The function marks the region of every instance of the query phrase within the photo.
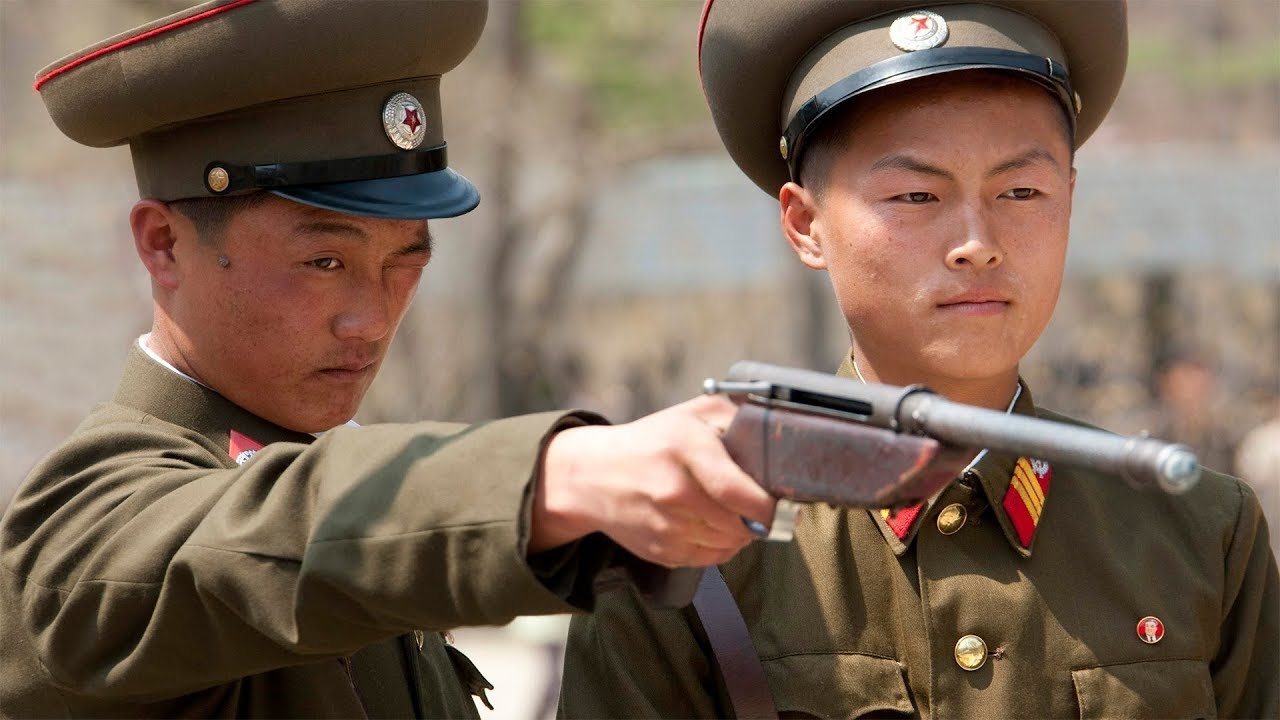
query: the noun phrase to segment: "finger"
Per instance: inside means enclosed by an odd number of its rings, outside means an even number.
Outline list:
[[[673,515],[688,523],[689,532],[688,536],[706,546],[729,549],[738,547],[755,539],[749,528],[745,526],[740,515],[717,502],[700,487],[690,490],[690,494],[696,493],[701,496],[698,502],[686,504],[678,509],[673,509]],[[697,481],[690,479],[690,485],[696,485]]]
[[[723,519],[723,514],[712,514],[717,520],[715,527],[722,527],[727,524],[736,524],[741,528],[741,521],[735,516],[740,516],[766,524],[771,521],[776,500],[735,464],[718,437],[691,437],[681,458],[689,472],[716,504],[735,517],[731,521]]]
[[[716,430],[721,435],[726,432],[737,413],[739,407],[726,397],[718,395],[703,395],[688,402],[690,412],[693,416]]]
[[[696,477],[689,475],[686,480],[688,486],[678,504],[673,504],[669,510],[676,517],[691,524],[697,537],[725,536],[736,540],[740,539],[742,530],[750,531],[749,527],[745,526],[741,517],[715,500],[707,491]]]

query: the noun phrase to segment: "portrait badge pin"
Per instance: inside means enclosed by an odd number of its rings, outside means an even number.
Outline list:
[[[412,95],[402,92],[396,94],[385,102],[382,114],[383,127],[388,137],[397,147],[407,150],[415,149],[421,144],[425,136],[425,115],[421,103]]]
[[[1164,627],[1162,622],[1155,616],[1146,616],[1137,622],[1136,630],[1139,637],[1144,643],[1153,644],[1160,642],[1164,635]]]
[[[923,50],[937,47],[946,41],[949,31],[945,20],[939,14],[929,11],[919,11],[897,18],[890,27],[890,39],[896,47],[907,52]]]
[[[255,440],[233,429],[230,432],[230,440],[228,453],[237,465],[242,465],[254,456],[257,451],[261,449],[263,445]]]

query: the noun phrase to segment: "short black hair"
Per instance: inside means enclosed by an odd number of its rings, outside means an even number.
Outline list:
[[[270,196],[267,192],[256,191],[247,194],[218,197],[187,198],[171,201],[167,204],[194,224],[201,244],[214,245],[220,242],[226,226],[236,214],[261,204]]]
[[[856,100],[844,103],[829,111],[803,145],[794,180],[800,185],[821,197],[829,180],[831,169],[838,152],[851,130],[859,104]],[[1073,125],[1065,107],[1057,103],[1061,125],[1069,150],[1069,162],[1073,165],[1076,146]],[[1015,77],[996,70],[980,70],[973,72],[988,73],[1006,78]]]

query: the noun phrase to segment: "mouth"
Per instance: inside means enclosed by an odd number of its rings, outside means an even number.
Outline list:
[[[366,378],[373,372],[376,362],[371,360],[360,360],[346,363],[340,365],[319,370],[319,374],[331,379],[343,382],[357,382]]]
[[[939,309],[949,312],[967,315],[993,315],[1004,311],[1009,307],[1010,301],[1005,295],[992,291],[983,290],[967,292],[949,298],[937,304]]]

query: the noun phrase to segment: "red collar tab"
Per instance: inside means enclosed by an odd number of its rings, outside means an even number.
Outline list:
[[[1047,498],[1052,472],[1048,462],[1022,457],[1016,463],[1008,490],[1005,495],[1002,505],[1023,547],[1029,549],[1034,538]]]
[[[879,512],[886,524],[892,530],[899,540],[905,541],[916,518],[926,505],[922,503],[915,506],[894,511],[882,508]]]
[[[230,430],[229,455],[238,465],[242,465],[255,455],[258,450],[262,449],[263,445],[255,440],[233,429]]]

